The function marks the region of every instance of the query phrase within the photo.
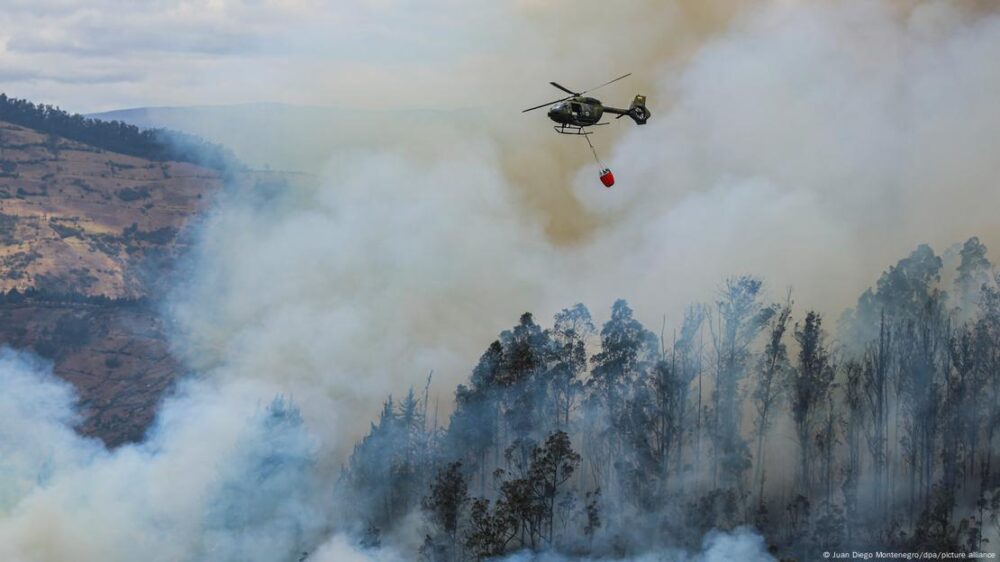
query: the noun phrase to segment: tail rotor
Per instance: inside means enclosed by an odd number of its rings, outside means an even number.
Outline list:
[[[616,119],[619,119],[627,115],[633,119],[637,125],[645,125],[652,114],[645,104],[646,100],[646,96],[642,95],[636,95],[628,110],[613,110],[614,112],[619,113]]]
[[[645,105],[646,100],[646,96],[642,95],[636,95],[629,108],[628,115],[634,120],[637,125],[645,125],[651,115],[651,113]]]

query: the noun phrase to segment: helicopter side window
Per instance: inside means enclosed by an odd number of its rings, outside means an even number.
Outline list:
[[[573,102],[572,104],[571,102],[571,109],[573,114],[579,115],[583,112],[581,104]]]

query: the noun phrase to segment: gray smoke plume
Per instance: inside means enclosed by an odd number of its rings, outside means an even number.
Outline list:
[[[584,166],[570,184],[574,201],[596,221],[568,245],[549,236],[546,213],[512,187],[505,171],[519,151],[514,142],[471,133],[460,123],[409,149],[341,151],[333,155],[321,182],[284,193],[262,204],[230,199],[205,227],[199,278],[187,289],[178,315],[198,366],[225,365],[252,376],[285,378],[295,396],[351,397],[349,419],[365,419],[384,394],[422,384],[431,368],[445,390],[461,380],[483,347],[518,311],[529,310],[544,318],[572,302],[607,303],[624,296],[642,312],[662,311],[675,323],[687,302],[709,299],[722,277],[737,272],[761,272],[779,295],[791,285],[797,300],[836,316],[886,267],[920,241],[942,248],[977,233],[988,247],[1000,241],[990,208],[997,199],[989,137],[1000,128],[1000,113],[989,94],[1000,84],[1000,76],[989,62],[1000,49],[1000,24],[994,15],[974,18],[940,3],[912,9],[904,18],[888,4],[851,2],[819,5],[777,4],[753,13],[693,54],[685,66],[661,72],[652,122],[644,128],[631,128],[611,152],[610,164],[620,181],[610,192],[597,185],[595,165]]]

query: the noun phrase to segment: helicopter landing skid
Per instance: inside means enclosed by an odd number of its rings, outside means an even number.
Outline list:
[[[560,125],[553,126],[553,129],[560,134],[573,135],[579,135],[583,136],[592,134],[592,131],[588,131],[583,127],[575,125],[562,124]],[[589,126],[595,126],[606,125],[609,123],[598,123]]]

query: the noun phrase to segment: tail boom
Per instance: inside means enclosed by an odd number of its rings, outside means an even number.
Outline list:
[[[636,95],[628,109],[623,109],[605,106],[604,109],[605,113],[615,114],[619,117],[627,116],[633,119],[637,125],[642,125],[646,124],[651,114],[645,104],[646,100],[646,96],[642,95]]]

